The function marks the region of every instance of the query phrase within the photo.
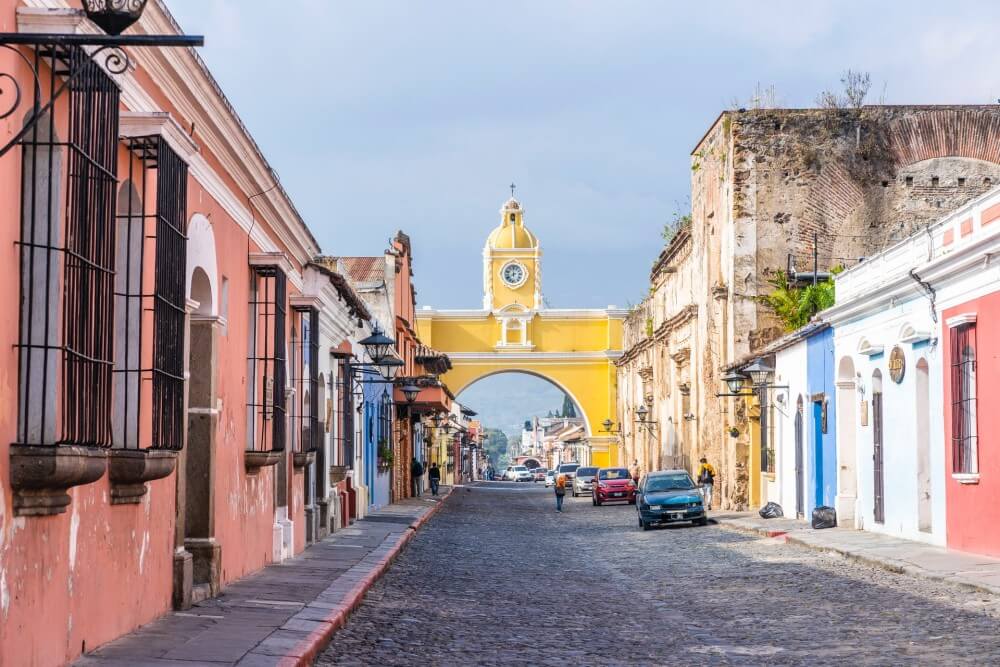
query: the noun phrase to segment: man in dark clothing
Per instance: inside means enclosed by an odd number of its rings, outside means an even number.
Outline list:
[[[421,496],[420,479],[424,472],[423,465],[414,457],[411,463],[411,480],[412,496],[417,497]]]
[[[436,462],[431,464],[431,467],[428,473],[429,481],[433,496],[438,496],[438,490],[441,477],[441,473]]]

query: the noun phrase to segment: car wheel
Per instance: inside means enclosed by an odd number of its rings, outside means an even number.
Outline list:
[[[636,504],[636,500],[634,499],[628,500],[629,504],[634,505]]]
[[[694,525],[703,527],[707,525],[707,518],[704,517],[695,521],[694,520]]]
[[[594,500],[594,504],[598,506],[600,506],[602,505],[602,501],[596,498]]]
[[[637,516],[638,521],[638,525],[641,527],[643,526],[643,522],[641,518],[641,516]]]
[[[642,522],[640,518],[640,524],[643,530],[646,531],[650,530],[651,528],[650,524],[646,522]]]

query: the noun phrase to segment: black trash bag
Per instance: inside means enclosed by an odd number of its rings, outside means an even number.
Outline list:
[[[768,502],[764,507],[759,510],[759,514],[762,518],[767,519],[779,518],[783,517],[783,511],[780,505],[774,502]]]
[[[837,526],[836,512],[833,507],[825,506],[815,507],[812,513],[812,519],[811,524],[813,529],[820,529],[833,528]]]

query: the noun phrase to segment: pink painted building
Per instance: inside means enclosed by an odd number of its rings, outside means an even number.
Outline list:
[[[0,168],[0,302],[8,306],[0,326],[0,665],[58,665],[200,597],[218,593],[226,584],[294,553],[347,521],[356,433],[336,418],[350,382],[340,380],[331,350],[350,355],[367,331],[369,314],[348,283],[334,272],[309,268],[321,250],[266,160],[193,48],[126,47],[127,63],[108,50],[91,57],[85,48],[53,42],[0,50],[0,136]],[[101,34],[70,2],[49,10],[30,0],[0,0],[0,32]],[[175,36],[181,32],[161,0],[152,0],[134,31]],[[32,109],[36,81],[35,69],[41,113]]]

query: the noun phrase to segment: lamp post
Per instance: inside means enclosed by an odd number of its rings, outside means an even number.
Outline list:
[[[83,8],[88,18],[109,35],[117,36],[140,19],[148,0],[83,0]]]

